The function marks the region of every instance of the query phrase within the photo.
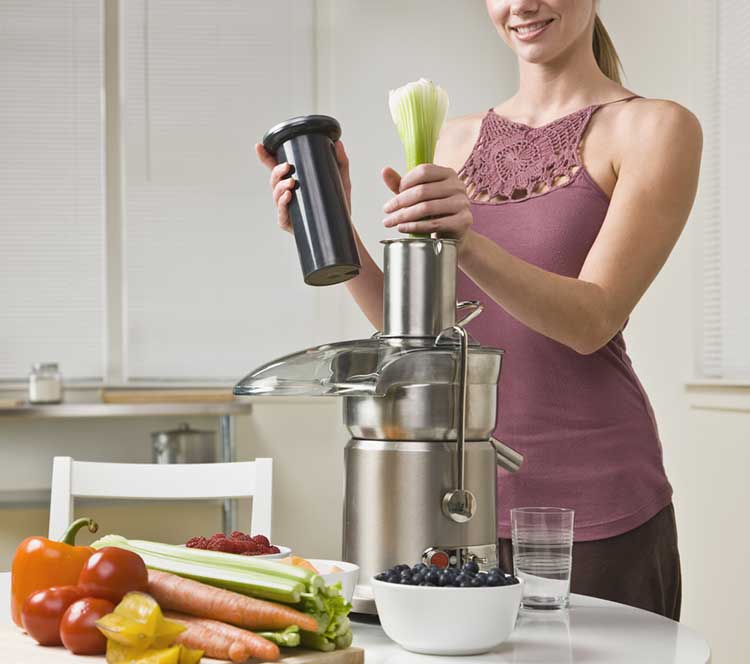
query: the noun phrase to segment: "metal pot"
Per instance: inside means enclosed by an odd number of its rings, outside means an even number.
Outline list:
[[[188,423],[181,423],[177,429],[151,433],[153,463],[167,464],[182,463],[213,463],[217,461],[217,449],[215,432],[191,429]]]

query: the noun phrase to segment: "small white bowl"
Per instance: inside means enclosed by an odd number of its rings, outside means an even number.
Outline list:
[[[514,629],[521,601],[523,581],[513,585],[493,587],[464,588],[400,585],[372,579],[370,580],[380,621],[387,636],[405,649],[416,653],[438,655],[473,655],[486,652],[505,641]]]
[[[341,582],[342,586],[342,594],[348,603],[351,602],[359,576],[359,566],[350,562],[320,559],[307,559],[318,571],[319,575],[324,578],[326,585],[330,585],[337,582]],[[333,572],[329,571],[334,567],[338,567],[343,571],[337,572]]]

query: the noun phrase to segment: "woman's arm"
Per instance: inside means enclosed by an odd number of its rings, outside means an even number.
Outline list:
[[[604,345],[621,329],[632,310],[665,262],[685,224],[695,196],[701,152],[701,129],[694,116],[675,103],[652,101],[649,106],[626,114],[618,131],[622,157],[613,164],[617,180],[606,218],[577,279],[569,278],[546,271],[513,256],[493,242],[470,230],[471,213],[464,193],[456,194],[460,181],[453,170],[435,166],[419,167],[402,178],[399,194],[386,206],[385,226],[395,226],[402,232],[436,232],[461,240],[459,259],[461,269],[510,314],[529,327],[584,354],[595,352]],[[439,215],[436,219],[421,221],[426,215]]]
[[[376,330],[382,331],[383,315],[383,305],[384,281],[383,272],[375,262],[362,242],[355,228],[355,238],[360,258],[361,268],[358,276],[346,282],[347,287],[354,300]]]
[[[377,330],[382,330],[383,306],[383,274],[368,252],[355,229],[353,229],[361,264],[360,274],[346,283],[348,289],[365,315]],[[288,212],[288,206],[292,198],[292,191],[299,184],[290,172],[290,166],[287,162],[277,163],[275,157],[266,150],[262,144],[256,144],[255,148],[258,158],[270,171],[270,185],[274,202],[277,208],[277,221],[280,228],[291,234],[292,228]],[[351,183],[348,157],[341,141],[336,141],[335,146],[335,153],[345,193],[347,205],[351,213]]]

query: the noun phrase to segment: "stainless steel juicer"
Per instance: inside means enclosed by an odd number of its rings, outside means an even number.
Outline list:
[[[455,302],[457,243],[444,239],[408,238],[384,241],[384,330],[369,339],[329,344],[287,356],[256,369],[235,386],[234,395],[311,395],[343,397],[344,421],[352,437],[345,449],[345,478],[343,559],[360,565],[360,581],[352,601],[355,613],[376,613],[368,579],[379,572],[398,563],[424,563],[448,566],[474,560],[483,568],[497,565],[496,498],[496,465],[514,473],[523,461],[521,455],[492,437],[497,417],[498,384],[504,351],[480,346],[471,340],[464,326],[483,311],[480,302]],[[465,317],[456,321],[456,311],[469,311]]]

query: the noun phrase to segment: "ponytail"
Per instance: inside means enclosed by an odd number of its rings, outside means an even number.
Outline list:
[[[621,75],[622,65],[612,40],[598,14],[595,17],[593,33],[593,50],[596,61],[602,72],[610,79],[619,84],[622,84]]]

